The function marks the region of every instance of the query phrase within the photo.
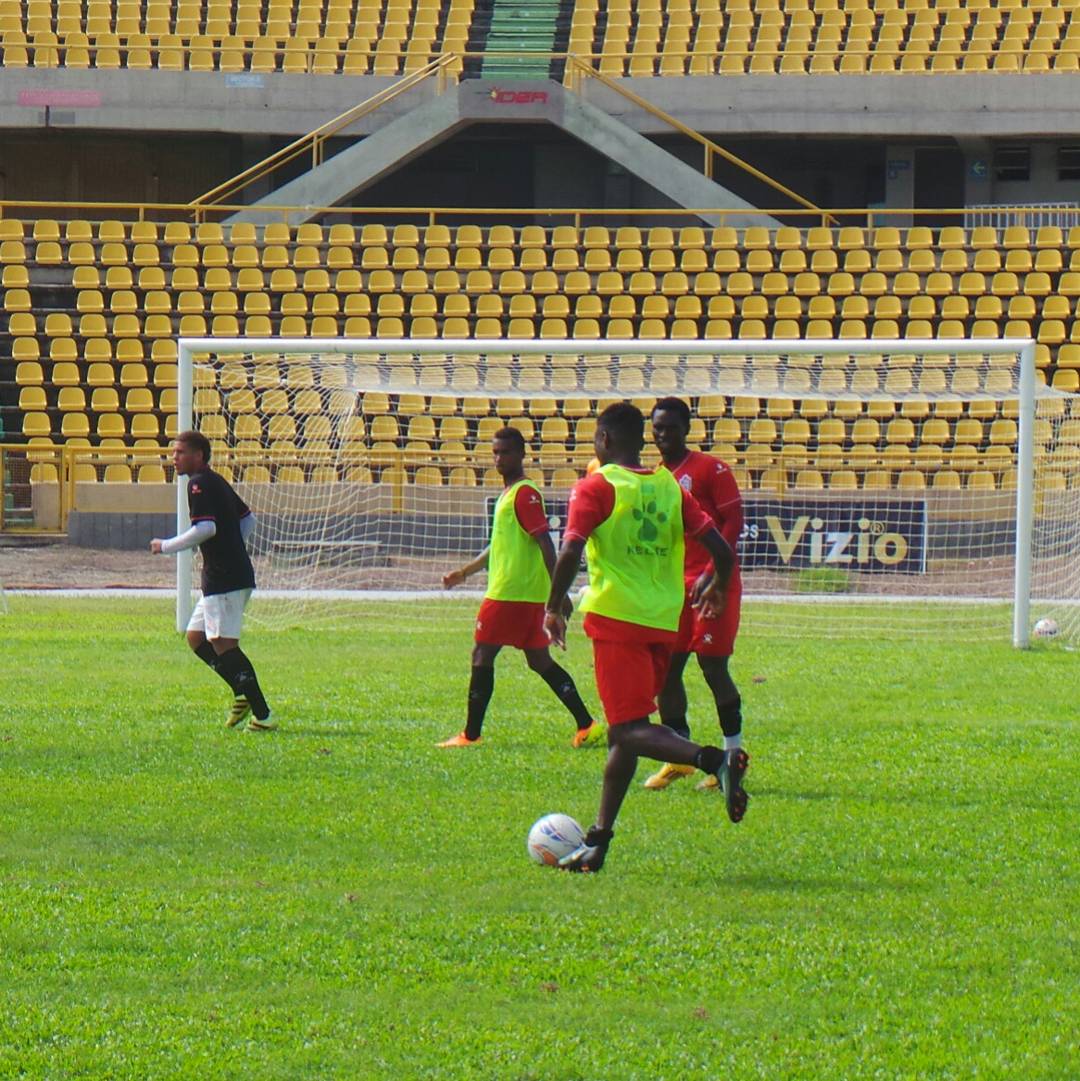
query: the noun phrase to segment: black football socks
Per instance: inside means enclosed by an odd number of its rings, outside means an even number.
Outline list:
[[[222,671],[219,665],[220,658],[209,641],[205,639],[200,646],[193,651],[209,668],[217,674],[232,688],[233,684],[229,676]]]
[[[552,663],[551,667],[540,675],[573,716],[579,730],[587,729],[594,721],[580,696],[572,677],[557,663]]]
[[[494,681],[494,667],[472,666],[468,695],[467,719],[465,734],[468,739],[475,740],[480,738],[483,723],[487,708],[493,693]]]
[[[734,699],[728,701],[718,707],[718,716],[721,729],[725,737],[734,737],[740,735],[742,730],[741,697],[737,694]]]
[[[209,640],[205,640],[192,652],[209,667],[216,672],[218,664],[218,656]]]
[[[245,697],[251,705],[253,715],[258,720],[264,720],[270,715],[270,710],[259,684],[252,664],[241,649],[237,647],[218,656],[216,670],[230,686],[236,696]]]

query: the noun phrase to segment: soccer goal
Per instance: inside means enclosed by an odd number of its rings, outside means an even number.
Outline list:
[[[331,620],[357,605],[389,604],[401,630],[428,625],[433,603],[447,601],[440,575],[483,547],[500,480],[491,467],[490,438],[504,424],[521,429],[531,451],[526,470],[544,488],[555,535],[564,520],[569,489],[592,457],[596,415],[613,400],[632,400],[647,412],[658,397],[680,395],[692,408],[691,444],[731,464],[743,489],[746,521],[740,552],[745,594],[744,633],[926,635],[1027,643],[1035,619],[1052,617],[1065,635],[1080,635],[1080,402],[1037,379],[1034,342],[999,340],[706,341],[185,339],[179,342],[179,427],[198,427],[213,443],[213,464],[230,478],[259,517],[253,543],[259,586],[251,615],[272,625]],[[178,559],[176,616],[183,626],[192,600],[192,559]],[[178,529],[187,526],[183,486],[178,489]],[[659,458],[647,440],[645,462]]]

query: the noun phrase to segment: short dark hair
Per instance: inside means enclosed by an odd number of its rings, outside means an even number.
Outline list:
[[[492,437],[493,440],[501,440],[510,442],[514,444],[519,453],[525,454],[525,442],[524,437],[521,431],[515,428],[507,426],[500,429],[495,432]]]
[[[691,420],[691,412],[688,404],[678,397],[671,396],[662,398],[656,402],[651,413],[653,417],[657,411],[665,411],[674,413],[680,416],[687,431],[689,431]]]
[[[201,452],[205,463],[209,463],[211,456],[211,445],[208,439],[200,432],[193,430],[189,430],[180,433],[175,437],[175,441],[183,444],[193,450]]]
[[[641,411],[631,403],[623,401],[614,403],[606,408],[598,417],[597,426],[607,431],[614,442],[626,449],[639,451],[644,444],[645,418]]]

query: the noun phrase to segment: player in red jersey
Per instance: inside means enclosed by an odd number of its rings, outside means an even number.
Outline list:
[[[742,745],[741,698],[729,672],[729,659],[733,652],[740,619],[741,583],[737,562],[728,583],[725,607],[714,617],[694,609],[689,600],[695,582],[704,573],[712,573],[709,553],[691,537],[687,540],[685,562],[686,603],[683,612],[679,636],[665,685],[658,699],[662,722],[688,739],[687,700],[682,676],[690,653],[694,653],[715,702],[724,740],[724,750],[730,754],[732,783],[725,794],[730,819],[737,823],[745,813],[748,797],[740,784],[750,761]],[[742,496],[729,466],[713,456],[689,449],[686,442],[690,427],[690,408],[680,398],[671,397],[658,400],[652,414],[653,437],[665,465],[684,490],[692,494],[734,552],[743,527]],[[645,781],[647,788],[659,789],[693,772],[692,767],[669,763]],[[716,787],[716,779],[710,775],[699,787]]]
[[[598,418],[595,445],[601,469],[574,485],[562,548],[552,578],[544,624],[556,644],[565,648],[566,622],[562,611],[567,592],[578,572],[582,551],[588,552],[589,584],[581,604],[586,634],[592,639],[596,682],[608,723],[608,753],[598,816],[579,848],[559,862],[559,866],[570,871],[597,871],[603,866],[615,821],[641,756],[694,766],[726,783],[727,757],[719,747],[695,744],[663,725],[650,722],[677,637],[684,596],[684,545],[690,537],[697,538],[713,557],[713,573],[702,577],[695,590],[695,600],[707,610],[722,608],[734,554],[703,511],[666,470],[641,467],[640,453],[644,440],[645,417],[631,403],[621,402],[609,406]]]

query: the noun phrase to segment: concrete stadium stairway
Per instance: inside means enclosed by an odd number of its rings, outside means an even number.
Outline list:
[[[541,79],[549,76],[551,62],[548,55],[555,47],[561,5],[559,0],[488,0],[490,7],[478,6],[474,14],[474,25],[482,40],[476,44],[485,54],[480,66],[479,76],[486,79]],[[510,51],[527,54],[512,57],[489,55],[502,51]]]

